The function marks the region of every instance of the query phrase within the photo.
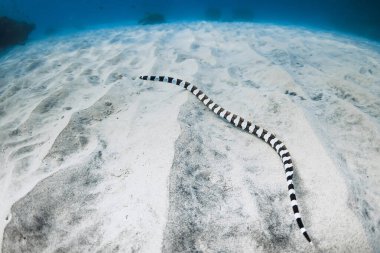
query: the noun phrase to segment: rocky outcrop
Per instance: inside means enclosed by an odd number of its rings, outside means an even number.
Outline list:
[[[34,30],[35,26],[34,24],[26,23],[28,22],[17,21],[7,17],[3,16],[1,17],[0,18],[0,50],[4,49],[11,46],[20,44],[24,44],[28,38],[29,34]]]
[[[138,21],[138,24],[143,25],[148,25],[164,23],[166,22],[165,16],[159,13],[146,13],[145,16]]]

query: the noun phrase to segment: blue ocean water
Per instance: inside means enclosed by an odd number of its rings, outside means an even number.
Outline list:
[[[19,20],[24,20],[35,24],[36,28],[31,37],[39,37],[65,31],[74,31],[86,29],[96,26],[111,26],[117,24],[135,24],[148,13],[160,13],[167,22],[209,20],[228,21],[246,21],[271,23],[283,25],[287,24],[348,33],[380,41],[380,0],[284,0],[269,1],[263,0],[205,0],[189,1],[167,0],[145,0],[139,1],[123,0],[8,0],[0,0],[0,16],[7,16]]]

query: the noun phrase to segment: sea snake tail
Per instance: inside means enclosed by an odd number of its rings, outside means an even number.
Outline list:
[[[143,80],[166,82],[180,86],[186,89],[196,96],[203,104],[216,114],[230,123],[239,128],[256,136],[264,141],[274,149],[281,158],[285,171],[286,178],[288,186],[288,191],[295,219],[301,232],[309,243],[313,244],[303,224],[297,202],[296,195],[292,179],[293,179],[293,163],[289,152],[284,144],[271,133],[264,129],[246,120],[241,117],[226,110],[214,102],[210,98],[194,85],[183,80],[165,76],[140,76],[139,78]]]

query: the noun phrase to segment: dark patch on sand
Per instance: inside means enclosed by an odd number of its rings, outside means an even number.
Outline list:
[[[93,218],[93,206],[100,194],[94,189],[103,179],[98,172],[101,167],[102,161],[95,154],[84,164],[60,171],[42,181],[31,191],[27,195],[12,206],[12,219],[6,227],[4,233],[4,237],[2,247],[2,252],[6,253],[11,252],[42,252],[48,248],[52,251],[57,247],[59,247],[56,252],[64,252],[90,250],[95,247],[102,237],[102,233]],[[72,237],[69,235],[75,230],[76,235]],[[89,224],[84,227],[83,224]]]

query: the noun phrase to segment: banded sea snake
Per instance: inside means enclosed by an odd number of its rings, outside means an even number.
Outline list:
[[[207,107],[217,115],[224,119],[235,126],[247,132],[256,136],[264,141],[273,148],[280,157],[284,166],[286,178],[288,186],[288,191],[295,219],[301,232],[309,243],[313,246],[313,244],[303,224],[297,202],[296,195],[293,183],[293,169],[294,171],[292,160],[289,152],[283,142],[276,138],[275,135],[243,118],[226,110],[214,102],[210,98],[194,85],[183,80],[165,76],[140,76],[139,78],[143,80],[166,82],[180,86],[189,91],[194,95]]]

